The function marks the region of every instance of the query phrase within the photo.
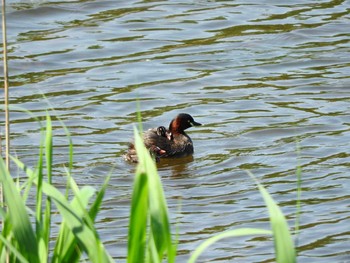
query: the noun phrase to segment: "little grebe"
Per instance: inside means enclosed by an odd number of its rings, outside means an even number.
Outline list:
[[[143,133],[144,144],[155,157],[156,161],[160,158],[167,157],[181,157],[193,154],[194,150],[193,143],[191,139],[185,132],[186,129],[194,126],[198,126],[202,124],[194,121],[193,117],[189,114],[181,113],[174,118],[170,123],[168,131],[164,126],[160,126],[157,128],[150,129]],[[137,158],[136,151],[133,144],[130,144],[127,154],[125,155],[125,159],[133,162],[137,162]]]

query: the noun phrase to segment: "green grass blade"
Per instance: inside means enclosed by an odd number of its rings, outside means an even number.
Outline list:
[[[54,258],[53,262],[78,262],[80,255],[80,248],[77,247],[78,241],[68,227],[66,223],[63,223],[61,226],[60,233],[57,244],[54,251]],[[93,195],[95,191],[92,187],[83,187],[74,197],[70,205],[74,209],[76,213],[79,218],[83,218],[85,214],[85,211],[90,199]]]
[[[57,118],[59,121],[65,132],[66,136],[68,139],[68,144],[69,148],[68,153],[69,159],[68,164],[69,162],[68,168],[69,174],[71,174],[73,169],[73,165],[74,151],[73,143],[72,139],[71,134],[67,127],[62,120],[58,117]]]
[[[89,211],[89,215],[91,219],[92,220],[94,221],[95,220],[98,213],[104,197],[111,175],[112,174],[108,175],[103,185],[100,190],[101,191],[98,191],[95,201],[93,202]]]
[[[143,141],[136,128],[134,131],[136,152],[137,152],[139,161],[138,166],[138,170],[143,171],[147,175],[148,185],[148,200],[150,220],[150,225],[152,233],[151,237],[155,244],[157,250],[159,262],[167,252],[168,256],[168,262],[174,262],[176,252],[172,243],[172,240],[167,206],[162,186],[155,163],[143,143]]]
[[[149,183],[149,199],[150,219],[150,223],[154,241],[158,251],[160,262],[163,257],[164,252],[167,251],[168,255],[168,259],[170,262],[170,259],[174,260],[175,251],[173,249],[172,239],[171,235],[168,211],[163,189],[155,164],[148,151],[144,152],[147,154],[147,171]]]
[[[254,235],[270,235],[273,233],[269,230],[260,229],[252,228],[239,228],[241,229],[232,230],[221,233],[210,238],[205,241],[199,246],[196,249],[193,253],[188,262],[189,263],[194,263],[203,252],[210,246],[216,242],[220,240],[225,238],[241,236]]]
[[[160,263],[161,261],[159,258],[159,253],[156,246],[155,239],[154,241],[152,230],[149,234],[148,243],[148,248],[146,252],[146,257],[147,261],[146,262],[156,263]]]
[[[37,178],[34,178],[43,170],[37,169],[36,174],[17,159],[11,156],[10,156],[13,161],[18,161],[17,166],[22,169],[26,172],[28,177],[32,179],[31,180],[25,183],[26,188],[24,192],[23,197],[24,202],[26,202],[28,196],[28,192],[31,187],[32,180]],[[18,111],[23,112],[27,114],[37,122],[40,128],[41,133],[44,134],[45,129],[40,120],[35,114],[28,110],[24,108],[20,107],[16,105],[10,105],[11,112],[12,111]],[[41,141],[40,147],[43,147],[45,141]],[[43,156],[42,153],[39,149],[39,156]],[[40,158],[38,162],[38,167],[40,167]],[[0,109],[4,107],[0,106]],[[41,139],[45,137],[41,136]],[[44,148],[39,148],[42,149]]]
[[[3,189],[6,202],[8,209],[9,220],[10,221],[6,222],[12,225],[12,231],[15,238],[18,244],[20,244],[20,251],[23,256],[27,258],[32,263],[39,262],[37,242],[36,241],[36,237],[27,213],[25,205],[11,177],[8,172],[2,159],[0,161],[0,179],[3,185]]]
[[[48,252],[49,254],[48,248],[49,244],[42,238],[40,238],[39,241],[38,246],[39,252],[39,257],[40,263],[47,263],[48,259]]]
[[[47,181],[50,185],[52,182],[52,162],[53,148],[52,143],[53,139],[52,134],[52,124],[51,119],[48,113],[47,112],[46,121],[46,126],[45,147],[46,167],[47,177]],[[50,197],[46,197],[46,202],[44,216],[41,226],[42,237],[41,242],[41,248],[41,252],[42,258],[44,258],[43,254],[45,250],[45,246],[48,255],[49,251],[48,250],[49,246],[49,242],[51,226],[51,201]]]
[[[65,223],[63,222],[60,230],[54,251],[53,262],[78,262],[81,255],[81,249],[77,245],[77,241]],[[90,217],[90,221],[94,221],[100,208],[104,195],[105,191],[107,187],[110,176],[108,176],[105,181],[100,191],[97,193],[95,201],[92,204],[88,216]],[[83,207],[85,209],[88,203],[86,197],[91,197],[87,194],[81,193],[83,200],[80,201],[80,203]],[[73,206],[77,206],[77,198],[74,198],[71,204]],[[87,214],[84,211],[83,212],[79,212],[81,217]],[[94,189],[91,193],[95,192]]]
[[[3,243],[16,258],[19,262],[24,263],[29,263],[29,261],[24,257],[22,255],[16,248],[16,247],[13,246],[4,236],[0,235],[0,239]],[[0,261],[3,262],[5,261]]]
[[[41,227],[42,221],[42,191],[43,171],[43,151],[45,143],[43,139],[43,136],[41,136],[41,140],[39,148],[39,155],[38,162],[36,170],[37,175],[35,177],[37,180],[37,184],[36,205],[36,232],[38,236],[40,236],[42,231]],[[43,128],[41,131],[42,135],[43,133]]]
[[[84,222],[90,227],[90,229],[94,230],[94,220],[92,220],[89,213],[87,209],[88,202],[90,199],[94,194],[96,192],[94,188],[89,186],[85,186],[80,190],[72,177],[69,177],[69,182],[73,191],[74,195],[74,198],[72,202],[72,205],[76,210],[80,217],[84,218]],[[98,236],[96,231],[92,231],[95,235],[97,240],[98,240]]]
[[[72,263],[77,262],[79,262],[79,259],[83,251],[79,248],[78,241],[70,229],[67,225],[63,219],[63,221],[60,226],[60,230],[54,250],[52,261],[52,263],[68,262]]]
[[[50,115],[47,112],[46,121],[46,130],[45,147],[46,153],[45,151],[46,161],[46,166],[48,183],[51,184],[52,180],[52,162],[53,148],[52,143],[53,139],[52,134],[52,124]]]
[[[146,236],[147,230],[148,208],[148,184],[147,175],[138,168],[136,174],[134,181],[133,191],[131,205],[130,219],[129,223],[128,244],[128,252],[127,263],[140,263],[145,262],[145,256]]]
[[[296,256],[295,249],[292,238],[287,221],[281,210],[267,191],[257,180],[250,172],[247,173],[255,180],[261,194],[262,195],[269,212],[270,221],[271,227],[273,233],[275,249],[276,257],[276,263],[292,263],[296,262]]]
[[[67,226],[72,232],[76,238],[80,247],[86,252],[92,262],[112,262],[112,259],[105,249],[100,240],[96,238],[96,234],[94,229],[90,229],[83,218],[79,213],[79,206],[72,206],[60,192],[50,184],[43,183],[43,192],[50,197],[57,207]],[[91,188],[89,191],[82,194],[85,195],[91,192]]]
[[[67,127],[61,119],[48,98],[46,97],[44,93],[41,93],[42,96],[46,101],[50,109],[50,110],[54,112],[54,115],[60,123],[64,130],[69,142],[69,165],[68,167],[70,175],[73,167],[73,146],[71,134]]]
[[[25,203],[28,197],[29,193],[29,192],[34,181],[35,180],[37,179],[37,173],[36,173],[25,165],[25,164],[16,158],[15,158],[12,156],[10,156],[12,161],[16,164],[18,168],[23,170],[27,175],[28,176],[28,180],[20,187],[20,190],[24,189],[22,198]]]

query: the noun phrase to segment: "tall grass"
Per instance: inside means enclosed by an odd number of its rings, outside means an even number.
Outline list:
[[[168,211],[161,182],[157,172],[157,169],[154,161],[147,150],[144,145],[141,137],[135,127],[134,133],[136,150],[138,154],[138,163],[134,183],[129,227],[128,244],[128,263],[157,262],[162,262],[163,257],[167,255],[168,262],[175,262],[176,250],[176,245],[172,238],[170,227]]]
[[[275,249],[276,261],[280,263],[289,263],[296,262],[296,254],[294,245],[290,230],[286,219],[281,210],[265,188],[255,179],[251,173],[249,173],[252,178],[256,180],[256,183],[263,198],[267,207],[269,214],[271,228],[273,233],[273,237]]]
[[[128,263],[157,262],[161,262],[163,258],[167,256],[167,262],[175,262],[176,250],[176,243],[172,238],[169,221],[168,211],[161,182],[157,172],[156,166],[144,144],[139,133],[135,129],[134,133],[135,139],[135,145],[139,161],[136,171],[134,182],[129,228],[128,247]],[[236,229],[217,234],[202,243],[192,254],[188,262],[192,263],[196,262],[200,255],[209,248],[209,246],[221,239],[225,238],[249,235],[271,235],[273,238],[277,263],[289,263],[296,262],[296,254],[291,234],[285,217],[276,203],[263,186],[249,173],[256,183],[268,209],[270,221],[271,230],[266,229],[244,228]]]
[[[224,232],[216,235],[203,242],[194,252],[190,258],[189,263],[196,262],[201,253],[202,253],[211,245],[221,239],[226,238],[239,236],[254,235],[272,235],[274,243],[276,259],[276,262],[281,263],[291,263],[296,262],[296,255],[294,246],[291,234],[285,217],[276,203],[267,191],[254,177],[249,171],[248,173],[252,179],[256,181],[256,183],[268,209],[269,215],[270,220],[271,230],[260,229],[252,228],[241,228]]]
[[[3,185],[6,205],[8,209],[2,209],[0,215],[4,224],[0,237],[0,261],[4,262],[8,254],[10,262],[78,262],[83,254],[92,262],[114,262],[106,250],[99,237],[94,224],[95,219],[100,208],[109,178],[107,178],[101,189],[97,191],[92,187],[84,186],[80,190],[67,168],[66,172],[67,186],[72,196],[71,200],[52,185],[52,151],[53,153],[51,120],[48,114],[46,120],[46,132],[45,139],[41,141],[37,168],[33,170],[28,168],[18,159],[12,158],[16,165],[25,171],[27,178],[23,184],[14,182],[1,158],[0,163],[0,180]],[[51,202],[55,205],[62,219],[58,235],[55,239],[51,233],[51,219],[53,212]],[[34,189],[36,193],[35,200],[35,212],[27,204],[29,192]],[[53,240],[53,251],[50,257],[50,244]]]

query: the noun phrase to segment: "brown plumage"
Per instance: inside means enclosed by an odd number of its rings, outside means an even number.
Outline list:
[[[193,143],[191,139],[185,132],[185,130],[193,126],[198,126],[202,124],[194,121],[193,117],[188,114],[182,113],[178,115],[170,122],[169,129],[167,130],[162,126],[148,130],[143,134],[144,144],[156,158],[173,157],[180,157],[190,155],[194,153]],[[127,154],[125,155],[125,159],[133,162],[137,162],[136,151],[133,144],[130,144]],[[156,150],[159,148],[161,150]]]

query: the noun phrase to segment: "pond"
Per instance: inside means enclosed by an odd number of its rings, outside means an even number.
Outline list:
[[[91,185],[99,188],[112,168],[112,176],[97,224],[99,232],[111,255],[118,261],[125,261],[130,202],[135,165],[125,162],[122,157],[132,137],[139,100],[144,129],[168,124],[179,112],[189,113],[204,126],[189,129],[188,133],[194,142],[195,152],[192,158],[162,160],[158,165],[164,187],[173,225],[179,228],[179,249],[177,262],[185,262],[196,247],[208,238],[223,231],[246,227],[269,228],[268,215],[260,193],[246,171],[251,171],[267,189],[286,215],[292,230],[294,226],[296,209],[296,170],[299,163],[302,169],[302,185],[300,231],[297,250],[299,262],[350,262],[350,102],[350,60],[349,1],[335,0],[320,1],[304,0],[283,2],[277,1],[205,1],[124,1],[87,0],[65,1],[13,1],[8,2],[8,29],[11,105],[29,110],[39,118],[45,118],[47,108],[55,108],[50,114],[61,118],[72,134],[75,154],[73,176],[80,186]],[[223,240],[215,244],[200,258],[201,262],[274,262],[273,244],[271,238],[250,237]],[[35,166],[40,136],[38,123],[26,113],[13,110],[11,114],[11,152],[30,166]],[[59,121],[54,122],[55,148],[55,183],[64,183],[63,167],[67,162],[67,139]]]

